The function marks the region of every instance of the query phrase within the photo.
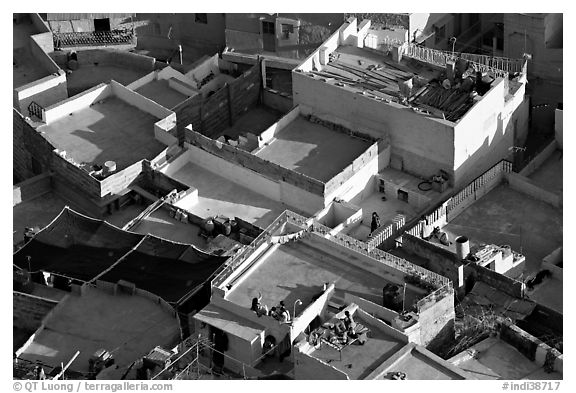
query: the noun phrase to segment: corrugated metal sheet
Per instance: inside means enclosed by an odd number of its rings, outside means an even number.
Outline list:
[[[110,18],[110,19],[134,17],[136,13],[47,13],[46,20],[51,21],[81,20],[90,19],[99,19]]]

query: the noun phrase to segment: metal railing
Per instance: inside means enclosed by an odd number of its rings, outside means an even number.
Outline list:
[[[41,120],[42,120],[44,111],[44,108],[40,105],[34,101],[32,101],[28,106],[28,110],[29,114],[35,116]]]
[[[463,59],[469,61],[474,68],[478,71],[487,72],[491,72],[498,77],[508,77],[508,74],[517,72],[522,73],[526,72],[526,59],[513,59],[465,53],[443,51],[419,46],[414,44],[409,44],[404,54],[409,57],[441,67],[445,67],[448,61],[455,61],[458,59]]]
[[[223,283],[233,272],[237,270],[252,253],[255,250],[270,239],[273,233],[282,225],[286,222],[286,211],[278,216],[260,235],[249,244],[240,249],[234,257],[230,261],[215,277],[212,282],[215,287]]]
[[[132,30],[113,30],[109,31],[77,32],[67,32],[63,33],[57,32],[53,32],[53,39],[55,48],[59,48],[81,46],[121,45],[133,43],[135,36]]]

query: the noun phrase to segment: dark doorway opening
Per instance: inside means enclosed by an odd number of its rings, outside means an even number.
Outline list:
[[[110,31],[110,22],[109,18],[105,18],[101,19],[94,19],[94,31]]]
[[[275,29],[275,23],[268,21],[262,21],[263,46],[263,50],[274,52],[276,45],[275,40],[276,42]]]
[[[402,190],[398,190],[397,195],[399,200],[403,201],[404,202],[408,202],[408,192]]]

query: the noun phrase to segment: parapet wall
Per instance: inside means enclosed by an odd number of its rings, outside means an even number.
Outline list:
[[[500,338],[520,351],[526,357],[541,366],[547,367],[552,371],[563,373],[563,355],[557,350],[544,343],[530,334],[510,322],[504,321],[501,326],[500,333]]]
[[[57,301],[19,292],[13,291],[13,326],[16,328],[22,329],[33,332],[41,326],[43,320],[58,303]]]
[[[414,254],[428,261],[423,267],[431,270],[451,280],[456,288],[461,287],[464,283],[463,263],[458,259],[456,254],[450,251],[438,246],[418,237],[406,233],[402,235],[402,249],[411,254]]]
[[[287,169],[237,148],[230,145],[218,142],[189,129],[186,134],[186,140],[190,143],[210,153],[226,160],[232,163],[253,171],[269,179],[277,182],[282,181],[319,196],[324,196],[324,183],[317,180],[291,170]]]
[[[23,202],[34,199],[51,191],[51,173],[45,173],[33,177],[17,184],[13,186],[13,207]]]
[[[516,298],[522,299],[524,295],[525,285],[523,282],[515,280],[497,272],[471,262],[464,266],[464,275],[466,278],[471,277],[475,281],[480,281],[485,283],[490,286]]]

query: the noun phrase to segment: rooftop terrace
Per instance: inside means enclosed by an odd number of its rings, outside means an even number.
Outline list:
[[[526,273],[538,268],[543,258],[554,250],[562,245],[562,212],[550,205],[532,198],[505,185],[499,185],[465,210],[443,228],[449,235],[451,240],[458,236],[467,236],[470,240],[470,248],[479,243],[502,245],[510,245],[512,250],[522,253],[526,258]]]
[[[244,136],[248,133],[258,135],[267,129],[277,121],[282,115],[282,113],[264,105],[258,105],[251,108],[236,119],[233,125],[214,136],[214,140],[223,135],[235,140],[240,135]]]
[[[277,164],[285,168],[290,169],[321,181],[327,181],[331,179],[349,165],[373,144],[369,141],[337,132],[318,124],[310,122],[302,116],[298,116],[277,134],[271,142],[256,153],[259,157]]]
[[[152,159],[164,149],[164,145],[156,140],[154,134],[154,124],[158,121],[156,117],[135,107],[116,97],[111,97],[90,106],[76,111],[51,123],[38,128],[58,149],[66,151],[68,157],[72,158],[78,163],[88,163],[102,165],[107,161],[115,161],[119,171],[142,159]]]
[[[538,380],[562,379],[562,375],[556,372],[548,374],[544,371],[543,367],[530,360],[523,355],[514,347],[496,337],[492,337],[484,340],[468,349],[467,351],[448,360],[477,379],[492,380],[500,379],[505,380],[533,379]],[[470,356],[470,352],[476,353],[478,356]]]
[[[170,216],[168,210],[160,208],[145,217],[129,230],[141,234],[149,234],[173,241],[188,244],[192,244],[201,249],[205,249],[208,245],[204,238],[199,236],[201,229],[199,226],[188,223],[181,222]]]
[[[44,328],[36,332],[32,342],[21,350],[20,357],[33,362],[38,361],[54,367],[69,361],[77,351],[81,352],[71,367],[72,370],[84,373],[88,372],[89,358],[98,350],[103,348],[113,352],[116,363],[124,371],[135,361],[146,354],[157,345],[170,346],[178,342],[180,335],[179,323],[175,317],[152,300],[144,297],[118,294],[112,295],[95,288],[88,287],[82,295],[69,294],[47,320]]]
[[[470,378],[466,373],[422,347],[410,343],[403,348],[386,361],[377,369],[376,373],[382,376],[382,379],[392,379],[390,375],[396,372],[401,372],[405,373],[408,380],[459,380]]]
[[[406,344],[383,331],[381,328],[355,316],[355,322],[360,323],[370,330],[366,345],[360,345],[357,343],[345,346],[341,353],[341,359],[339,352],[335,349],[323,343],[319,349],[315,349],[309,355],[324,362],[346,374],[350,380],[355,380],[362,379],[366,377],[385,361],[390,358]]]
[[[237,216],[264,229],[281,213],[288,207],[283,204],[272,200],[226,179],[193,163],[189,162],[170,176],[183,183],[198,190],[198,202],[181,207],[203,218],[224,215],[230,217]]]
[[[128,67],[119,65],[104,64],[92,65],[85,64],[67,75],[67,88],[69,96],[73,96],[91,88],[101,83],[107,83],[112,79],[120,83],[125,86],[139,79],[150,71],[141,69]]]
[[[13,22],[13,88],[17,88],[50,75],[50,72],[38,61],[34,57],[29,48],[30,36],[40,33],[32,23],[28,17],[18,23]]]
[[[190,97],[170,87],[167,79],[155,79],[154,80],[145,84],[134,91],[152,100],[166,108],[170,109]]]
[[[562,194],[563,188],[563,160],[562,151],[556,149],[544,163],[529,176],[533,183],[548,191],[559,194]]]
[[[313,297],[322,291],[323,284],[327,282],[335,282],[335,298],[343,305],[345,293],[351,293],[378,304],[382,304],[382,289],[389,281],[376,275],[354,266],[352,261],[337,258],[301,241],[282,245],[269,255],[264,256],[258,267],[231,290],[226,299],[244,307],[250,308],[252,298],[257,297],[259,292],[262,294],[262,303],[272,307],[283,301],[290,306],[296,299],[300,299],[304,305],[310,304]],[[423,296],[407,286],[406,297],[406,304],[410,305]]]

